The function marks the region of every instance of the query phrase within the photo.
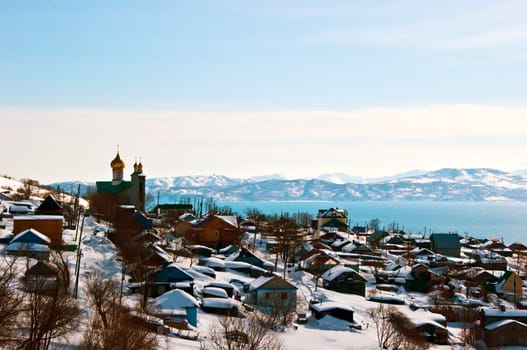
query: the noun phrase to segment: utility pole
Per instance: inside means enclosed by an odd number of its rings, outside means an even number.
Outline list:
[[[83,229],[84,221],[84,214],[83,217],[81,225],[80,233],[79,237],[77,254],[76,267],[75,273],[76,277],[74,289],[74,298],[77,299],[78,297],[78,287],[80,271],[81,253],[81,246]]]

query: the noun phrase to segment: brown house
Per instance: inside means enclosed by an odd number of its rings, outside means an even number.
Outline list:
[[[239,228],[237,216],[230,216],[210,215],[196,223],[188,230],[184,234],[185,237],[190,244],[198,244],[207,246],[212,248],[219,249],[239,242],[242,232]]]
[[[527,345],[527,324],[515,320],[507,319],[508,320],[499,321],[488,324],[484,329],[484,338],[487,346],[493,348],[499,348],[505,346],[523,345],[523,346]]]
[[[340,261],[338,259],[331,256],[324,252],[314,255],[303,261],[303,266],[305,270],[315,275],[320,275],[335,266],[340,264]]]
[[[56,215],[35,215],[33,216],[17,216],[13,218],[13,234],[15,235],[28,229],[32,228],[47,236],[51,240],[50,247],[60,247],[62,244],[62,232],[64,220],[62,216]]]

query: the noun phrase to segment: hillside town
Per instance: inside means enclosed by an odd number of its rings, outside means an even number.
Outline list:
[[[0,333],[0,347],[23,349],[138,349],[178,348],[199,349],[300,349],[320,347],[340,349],[502,349],[527,346],[527,247],[519,241],[508,246],[496,238],[479,239],[447,232],[427,235],[400,230],[396,225],[383,229],[374,218],[365,226],[353,225],[348,210],[332,206],[322,207],[315,216],[304,213],[261,214],[256,207],[242,216],[214,206],[197,208],[192,203],[159,203],[150,211],[145,210],[145,175],[142,163],[135,161],[129,181],[124,178],[125,164],[118,151],[110,164],[112,180],[96,182],[96,190],[85,198],[6,179],[0,191],[0,250],[2,265],[0,290],[0,321],[5,330]]]

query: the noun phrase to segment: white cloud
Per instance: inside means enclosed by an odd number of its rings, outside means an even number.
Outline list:
[[[97,180],[110,177],[109,162],[114,157],[116,144],[120,144],[122,157],[130,166],[136,156],[141,156],[148,176],[168,176],[217,173],[240,177],[279,172],[296,177],[314,176],[326,172],[342,172],[372,176],[379,176],[417,168],[432,169],[449,166],[462,167],[491,167],[507,170],[527,167],[524,152],[527,147],[527,121],[524,117],[527,113],[526,106],[468,105],[430,105],[401,108],[367,108],[349,111],[275,111],[253,112],[139,111],[97,109],[50,109],[0,108],[4,147],[7,151],[0,154],[1,172],[17,177],[33,177],[45,182],[63,179]]]
[[[481,2],[459,1],[435,3],[417,1],[408,1],[396,7],[391,4],[383,4],[373,8],[367,8],[361,16],[356,13],[349,13],[349,22],[332,25],[311,35],[308,40],[313,40],[318,43],[353,44],[368,46],[381,46],[403,48],[414,48],[440,50],[507,47],[526,48],[527,28],[525,23],[524,14],[527,10],[525,2]]]

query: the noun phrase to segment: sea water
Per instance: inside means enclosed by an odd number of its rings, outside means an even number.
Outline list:
[[[380,220],[380,227],[389,227],[395,225],[406,232],[415,233],[424,233],[427,237],[431,233],[444,233],[455,232],[463,236],[468,235],[479,238],[496,238],[502,240],[508,245],[515,242],[527,243],[527,203],[511,202],[432,202],[410,201],[360,201],[348,202],[314,201],[241,201],[237,202],[217,202],[221,206],[227,206],[231,208],[238,214],[244,216],[249,208],[255,208],[266,214],[272,214],[306,212],[315,217],[319,209],[340,208],[348,210],[350,225],[364,226],[372,219],[376,218]]]

